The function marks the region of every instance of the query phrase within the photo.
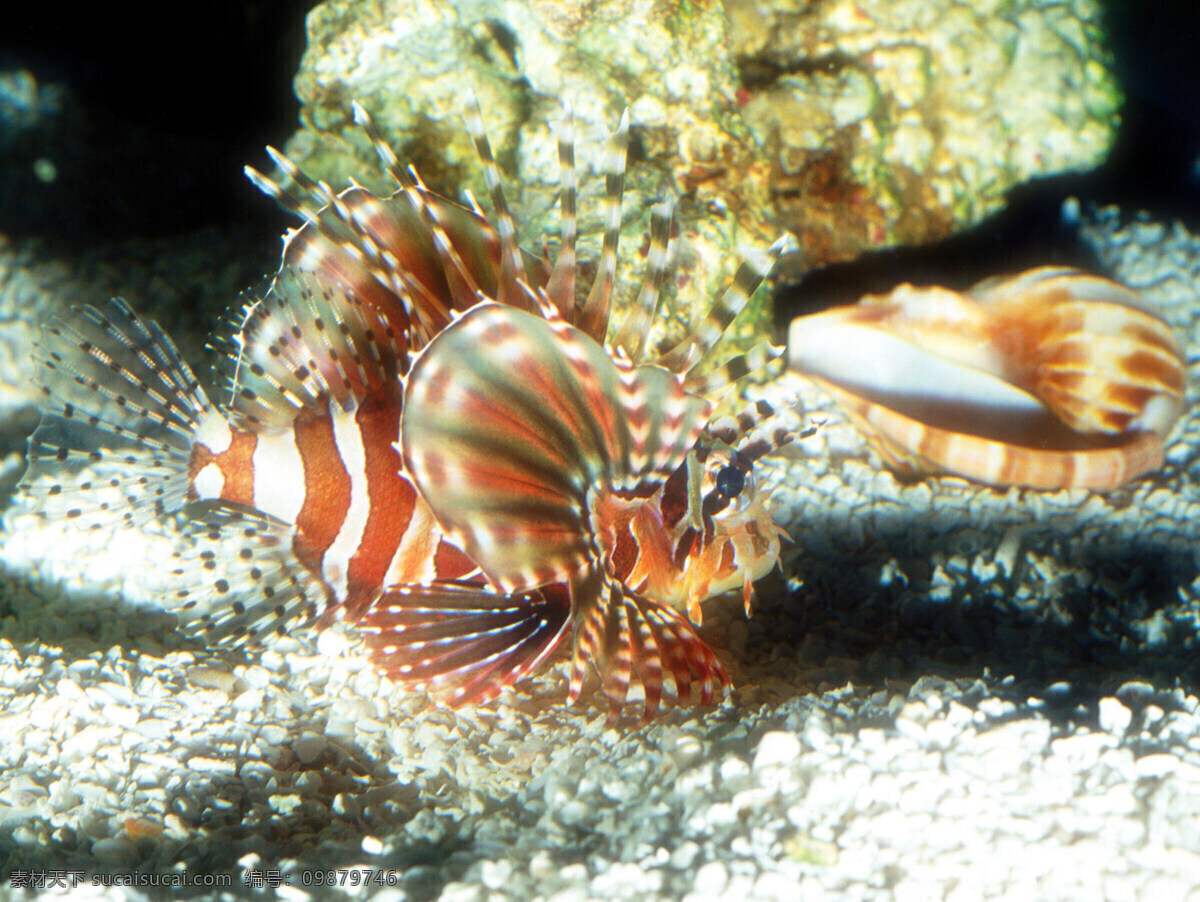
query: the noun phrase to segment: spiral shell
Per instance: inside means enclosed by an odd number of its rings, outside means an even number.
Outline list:
[[[1162,465],[1165,439],[1183,409],[1184,365],[1181,347],[1167,323],[1132,290],[1109,280],[1069,268],[1041,267],[1013,276],[988,279],[961,293],[943,288],[902,285],[889,294],[794,320],[789,331],[789,365],[793,370],[816,379],[831,392],[851,418],[875,441],[889,464],[904,473],[923,475],[945,473],[1000,487],[1113,489]]]

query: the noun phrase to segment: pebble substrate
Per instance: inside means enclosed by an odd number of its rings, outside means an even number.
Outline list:
[[[566,667],[561,661],[491,704],[454,713],[381,681],[356,654],[352,637],[334,631],[248,657],[213,653],[182,639],[152,605],[172,531],[83,537],[60,525],[41,526],[10,508],[0,567],[0,855],[6,879],[14,869],[230,875],[231,889],[90,889],[78,898],[239,898],[248,873],[277,871],[292,884],[275,892],[285,899],[327,898],[314,873],[364,867],[393,886],[341,886],[337,897],[389,900],[583,899],[1186,899],[1200,870],[1200,830],[1193,813],[1200,786],[1200,713],[1196,659],[1200,596],[1194,525],[1200,512],[1200,440],[1193,387],[1162,473],[1104,498],[1083,493],[997,493],[951,479],[902,484],[882,470],[858,436],[815,390],[786,379],[760,390],[775,398],[800,389],[806,417],[825,416],[827,425],[765,473],[795,544],[788,552],[789,581],[767,580],[755,618],[744,621],[737,598],[709,606],[704,630],[732,671],[737,689],[713,710],[675,709],[651,725],[605,729],[603,700],[589,692],[577,708],[565,707]],[[1200,321],[1190,289],[1196,283],[1197,239],[1180,229],[1100,214],[1084,229],[1115,274],[1162,307],[1196,358]]]

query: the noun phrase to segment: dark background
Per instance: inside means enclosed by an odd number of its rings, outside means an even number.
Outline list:
[[[79,115],[61,117],[66,133],[39,140],[66,139],[76,157],[59,162],[59,178],[48,186],[34,180],[27,165],[9,165],[0,175],[0,234],[40,237],[52,246],[85,244],[261,222],[279,234],[278,215],[246,182],[240,169],[245,162],[268,166],[262,146],[283,141],[296,127],[298,107],[290,86],[305,43],[304,16],[317,0],[222,0],[180,8],[160,3],[90,4],[84,11],[28,2],[6,12],[0,39],[0,70],[29,69],[43,82],[66,85]],[[1060,208],[1065,197],[1147,211],[1156,218],[1179,218],[1200,229],[1200,183],[1196,163],[1200,150],[1200,3],[1111,0],[1106,5],[1108,31],[1127,98],[1119,141],[1108,163],[1095,173],[1044,179],[1013,191],[1009,209],[969,233],[931,247],[882,252],[808,277],[809,288],[837,283],[840,295],[884,289],[901,280],[962,284],[992,273],[1044,262],[1086,262],[1071,229],[1062,226]],[[26,146],[20,152],[37,157],[38,147]]]
[[[39,236],[53,245],[113,241],[191,231],[213,224],[224,228],[276,215],[241,173],[246,162],[270,167],[262,147],[281,143],[296,129],[299,106],[291,87],[305,44],[305,14],[318,0],[211,0],[200,4],[96,3],[70,7],[27,0],[7,11],[0,33],[0,70],[28,69],[43,83],[65,85],[75,106],[61,118],[61,132],[35,136],[14,155],[18,164],[40,157],[37,142],[53,143],[60,177],[48,187],[34,181],[26,164],[0,174],[0,234]],[[61,160],[63,146],[71,148],[73,158]]]

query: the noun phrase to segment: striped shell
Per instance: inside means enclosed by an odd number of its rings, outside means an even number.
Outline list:
[[[962,293],[940,288],[902,285],[886,296],[868,296],[857,304],[795,319],[789,328],[789,367],[820,382],[878,446],[891,466],[910,474],[951,474],[992,485],[1041,489],[1084,488],[1109,491],[1162,465],[1165,438],[1181,413],[1185,370],[1181,348],[1168,325],[1130,289],[1108,280],[1068,268],[1042,267],[1010,277],[991,278]]]

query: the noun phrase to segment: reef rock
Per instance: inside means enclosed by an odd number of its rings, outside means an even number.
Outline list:
[[[882,0],[795,3],[790,0],[727,0],[730,46],[741,80],[741,116],[771,169],[769,181],[774,217],[798,234],[813,261],[845,259],[872,247],[922,243],[971,226],[1002,207],[1009,188],[1038,176],[1091,169],[1103,161],[1115,137],[1121,100],[1102,39],[1099,4],[1093,0],[1066,1]]]
[[[1103,159],[1115,133],[1120,98],[1103,44],[1097,0],[985,2],[958,0],[824,0],[736,0],[694,4],[522,0],[327,0],[308,16],[309,44],[295,83],[305,125],[289,142],[286,152],[308,171],[339,185],[379,172],[366,139],[353,125],[348,104],[354,98],[370,110],[388,137],[434,189],[454,197],[464,184],[484,195],[461,119],[468,88],[476,91],[528,246],[555,232],[556,146],[552,130],[562,97],[574,103],[585,234],[594,233],[600,206],[587,201],[601,190],[603,139],[628,104],[634,124],[633,163],[627,183],[626,236],[639,244],[647,232],[649,199],[671,193],[681,199],[681,278],[699,288],[698,309],[736,262],[739,243],[764,246],[785,228],[797,234],[802,250],[792,273],[883,246],[929,241],[974,224],[1003,205],[1005,190],[1034,176],[1093,167]]]
[[[305,126],[287,145],[287,154],[307,171],[340,187],[351,174],[377,190],[385,186],[369,178],[379,171],[370,146],[350,118],[349,101],[355,99],[368,109],[390,142],[434,190],[455,198],[465,185],[487,206],[480,168],[462,122],[467,89],[476,93],[525,247],[536,248],[543,235],[557,239],[557,143],[552,128],[561,118],[563,100],[573,105],[580,190],[582,253],[598,248],[606,137],[628,105],[633,123],[631,161],[625,184],[623,238],[637,248],[648,235],[650,201],[668,196],[680,199],[678,261],[681,303],[693,302],[694,309],[670,308],[675,298],[664,299],[677,324],[701,314],[738,262],[740,244],[763,249],[781,232],[767,205],[766,166],[756,164],[751,139],[737,114],[737,73],[726,49],[726,22],[719,6],[634,3],[624,0],[600,4],[536,0],[501,3],[490,0],[329,0],[308,15],[309,44],[295,83]]]

